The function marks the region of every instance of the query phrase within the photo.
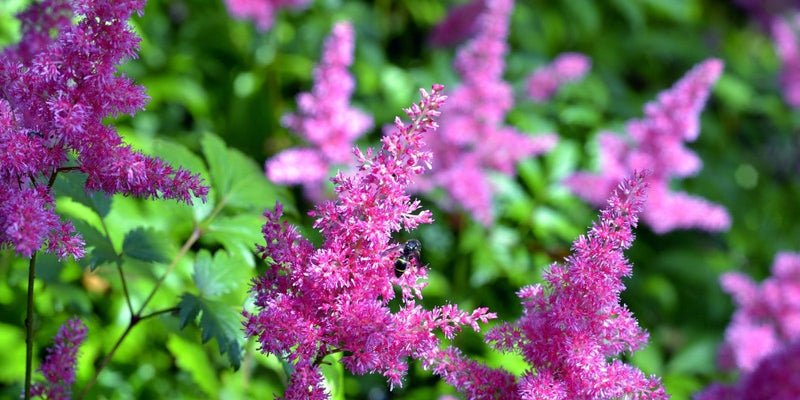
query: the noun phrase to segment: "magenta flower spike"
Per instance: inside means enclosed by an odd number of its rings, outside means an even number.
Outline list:
[[[55,337],[53,346],[48,349],[48,355],[39,370],[44,376],[47,382],[34,383],[31,388],[31,396],[38,396],[44,399],[55,400],[71,400],[71,387],[77,378],[75,368],[77,361],[77,354],[80,346],[86,338],[87,328],[79,318],[72,318],[60,327]]]
[[[62,258],[69,255],[79,259],[84,253],[84,242],[69,222],[62,222],[54,211],[55,204],[50,181],[57,172],[86,174],[86,191],[101,191],[135,196],[171,198],[190,203],[193,195],[205,199],[209,187],[201,185],[201,178],[181,168],[175,169],[160,160],[134,151],[122,141],[113,126],[103,123],[104,118],[125,113],[132,115],[148,101],[143,87],[137,86],[123,74],[117,72],[117,65],[137,55],[139,39],[127,22],[133,12],[141,13],[144,0],[46,0],[33,3],[21,16],[23,38],[18,44],[7,48],[0,54],[0,185],[0,245],[12,245],[20,256],[29,257],[46,245],[46,250]]]
[[[719,277],[722,288],[731,295],[737,308],[725,333],[725,339],[720,349],[718,361],[721,368],[741,372],[738,382],[729,385],[713,384],[695,396],[696,400],[729,400],[766,399],[787,400],[800,398],[800,253],[784,252],[777,254],[771,268],[772,275],[759,284],[744,274],[732,271]]]
[[[466,314],[450,304],[427,311],[415,303],[425,285],[426,267],[410,264],[400,277],[396,277],[395,261],[402,251],[392,239],[392,233],[401,229],[412,231],[420,224],[433,222],[428,210],[419,211],[420,202],[409,197],[404,191],[414,178],[430,167],[431,153],[425,149],[424,141],[437,127],[435,120],[444,99],[442,85],[434,85],[431,94],[421,89],[422,101],[405,110],[412,122],[407,124],[395,119],[396,129],[382,139],[382,148],[378,152],[353,150],[359,165],[351,174],[338,173],[332,180],[335,186],[336,199],[322,201],[310,214],[316,218],[314,225],[324,239],[317,249],[298,233],[295,227],[280,221],[283,212],[279,203],[273,211],[266,211],[267,222],[262,229],[266,243],[258,251],[271,264],[264,275],[256,279],[251,290],[258,311],[252,313],[245,311],[244,331],[246,335],[256,337],[262,352],[281,356],[293,364],[293,372],[284,399],[321,399],[328,398],[319,366],[330,353],[344,353],[340,361],[346,369],[355,374],[378,372],[386,377],[391,387],[400,386],[407,369],[406,358],[420,356],[438,347],[439,341],[432,332],[439,327],[447,338],[452,336],[465,324],[477,329],[477,323],[495,317],[482,308]],[[402,288],[402,297],[398,311],[392,312],[387,305],[394,297],[393,282]]]
[[[454,204],[469,212],[477,220],[488,226],[493,221],[492,200],[492,189],[488,176],[492,171],[511,176],[516,173],[515,166],[520,160],[547,152],[557,143],[557,136],[552,134],[526,135],[503,123],[507,113],[513,106],[513,91],[511,85],[502,79],[505,66],[504,58],[508,50],[507,39],[513,0],[486,0],[473,3],[470,7],[482,6],[482,10],[475,23],[476,35],[458,50],[454,67],[463,80],[450,95],[441,120],[441,134],[430,138],[428,142],[435,156],[432,176],[418,184],[417,189],[425,191],[437,187],[444,188],[449,197],[444,207],[449,208]]]
[[[225,0],[228,10],[232,17],[239,19],[248,19],[254,21],[258,30],[264,32],[269,31],[274,23],[275,15],[282,8],[300,9],[306,6],[310,0]]]
[[[629,121],[626,126],[627,138],[608,132],[602,132],[599,137],[601,166],[600,173],[579,172],[568,178],[566,183],[575,194],[595,205],[600,205],[617,182],[632,171],[639,169],[648,169],[654,172],[648,179],[650,187],[648,201],[641,217],[656,233],[664,233],[677,229],[696,228],[714,232],[729,229],[731,221],[725,208],[698,197],[681,192],[674,192],[669,189],[670,179],[691,176],[701,169],[702,163],[696,154],[684,147],[684,143],[694,141],[699,133],[699,115],[709,95],[711,87],[721,74],[723,67],[722,60],[710,59],[693,68],[670,89],[659,94],[656,101],[648,103],[644,108],[645,118]]]
[[[667,399],[664,389],[658,377],[647,377],[640,371],[616,358],[624,353],[641,349],[647,344],[648,336],[625,305],[620,304],[619,294],[625,287],[621,279],[632,274],[632,268],[622,252],[632,245],[639,213],[645,201],[647,182],[645,174],[637,172],[623,181],[608,201],[608,205],[586,235],[578,238],[573,245],[572,252],[563,265],[555,263],[545,272],[544,283],[522,288],[518,293],[523,305],[523,315],[516,322],[495,326],[486,336],[486,341],[499,350],[519,353],[531,368],[517,379],[506,373],[484,371],[485,367],[466,361],[455,351],[439,357],[440,364],[434,368],[470,398],[544,399]]]
[[[785,16],[779,16],[773,17],[771,29],[776,51],[782,64],[780,75],[780,85],[786,103],[795,108],[800,108],[800,40],[798,40],[800,27],[800,9],[799,9]]]
[[[333,164],[352,164],[351,149],[357,138],[365,134],[373,125],[372,117],[350,106],[350,98],[354,90],[355,82],[348,69],[353,62],[354,42],[354,30],[349,22],[340,22],[335,25],[325,43],[321,62],[314,70],[314,84],[311,92],[304,92],[297,96],[298,109],[296,113],[286,115],[281,119],[284,126],[308,142],[310,147],[288,149],[276,155],[265,163],[267,177],[273,182],[287,184],[303,184],[311,199],[320,199],[321,187],[328,175],[328,171]]]
[[[581,80],[588,73],[591,68],[591,60],[588,56],[578,53],[567,52],[559,55],[549,64],[539,68],[530,75],[527,82],[526,92],[529,97],[538,102],[542,102],[547,100],[561,87],[567,83]]]

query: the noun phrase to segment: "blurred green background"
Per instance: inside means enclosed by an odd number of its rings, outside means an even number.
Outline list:
[[[782,101],[776,79],[780,66],[768,36],[733,2],[705,0],[585,0],[535,1],[518,1],[513,13],[505,78],[517,88],[517,103],[507,122],[526,132],[556,131],[562,142],[549,155],[520,163],[517,178],[496,177],[497,223],[487,229],[461,213],[445,213],[423,196],[423,207],[433,209],[436,223],[397,238],[418,237],[423,243],[422,261],[431,267],[431,284],[424,293],[426,306],[456,303],[466,310],[485,305],[505,320],[516,319],[522,310],[514,293],[520,286],[540,282],[542,268],[568,254],[570,244],[596,217],[596,211],[573,196],[558,182],[575,170],[597,168],[595,135],[604,128],[620,131],[625,120],[642,116],[642,106],[676,81],[695,64],[709,57],[721,58],[727,65],[703,113],[700,138],[690,146],[705,163],[699,175],[672,185],[725,206],[734,219],[731,230],[721,234],[682,230],[659,236],[642,226],[629,256],[635,269],[622,298],[651,335],[649,346],[628,359],[647,373],[661,376],[672,399],[685,399],[714,380],[731,379],[714,368],[715,351],[734,308],[717,283],[719,273],[736,269],[763,280],[777,250],[799,250],[798,114]],[[375,117],[375,127],[388,123],[434,82],[452,88],[459,80],[451,65],[456,48],[436,49],[428,44],[427,34],[455,2],[434,0],[315,1],[303,11],[280,11],[270,32],[258,32],[250,22],[231,20],[221,0],[148,0],[144,16],[133,21],[143,40],[139,58],[121,67],[153,97],[144,112],[112,122],[134,147],[196,169],[214,186],[209,205],[191,208],[165,201],[148,202],[115,196],[106,215],[84,206],[64,189],[58,202],[61,213],[96,228],[105,224],[107,237],[119,252],[125,234],[143,226],[160,242],[166,260],[172,260],[190,235],[193,221],[206,225],[206,234],[188,250],[153,301],[154,309],[174,307],[185,292],[202,297],[208,291],[197,278],[198,260],[216,253],[230,269],[229,286],[219,297],[233,316],[241,310],[251,278],[265,266],[251,254],[260,238],[261,210],[285,201],[290,219],[310,235],[309,205],[297,188],[279,188],[263,179],[263,161],[283,149],[304,143],[279,125],[280,116],[295,109],[295,94],[311,88],[311,71],[319,57],[322,42],[335,20],[350,19],[356,30],[356,61],[351,69],[358,83],[352,103]],[[180,330],[178,316],[166,314],[141,322],[126,339],[88,398],[268,398],[284,389],[287,368],[279,359],[259,354],[254,343],[245,343],[241,368],[235,371],[215,339],[201,345],[202,330],[194,324]],[[100,360],[127,325],[129,317],[116,266],[100,262],[92,273],[86,261],[60,263],[43,256],[36,270],[37,357],[42,360],[59,324],[76,314],[89,324],[88,341],[81,350],[76,391],[83,390]],[[24,320],[27,262],[3,249],[0,264],[0,397],[18,397],[24,372]],[[403,387],[390,393],[382,376],[351,376],[335,366],[327,369],[335,398],[372,399],[421,399],[454,392],[414,362]],[[526,75],[564,51],[577,51],[592,57],[593,68],[585,80],[568,85],[547,103],[534,104],[521,95]],[[126,257],[123,267],[134,303],[141,302],[170,261],[147,262]],[[466,330],[454,343],[492,365],[519,372],[523,367],[516,358],[489,352],[478,334]],[[19,40],[14,16],[28,1],[18,0],[0,4],[0,46]],[[256,187],[229,203],[234,184],[257,182]],[[381,133],[377,128],[357,143],[363,148],[377,144]],[[242,172],[231,178],[220,171],[219,165],[240,165]]]

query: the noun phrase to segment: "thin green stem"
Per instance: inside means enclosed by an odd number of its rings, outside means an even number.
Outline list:
[[[24,393],[25,400],[29,400],[31,396],[32,358],[33,354],[34,333],[33,326],[33,318],[34,312],[33,305],[34,289],[35,273],[36,257],[37,253],[34,253],[31,258],[29,265],[29,271],[27,295],[27,313],[25,321],[26,331],[26,363]]]
[[[201,235],[201,230],[196,226],[190,237],[181,248],[178,254],[161,277],[156,283],[156,284],[140,307],[137,313],[140,316],[149,302],[153,297],[165,280],[169,274],[177,265],[179,261],[189,250],[194,243],[198,240]]]
[[[179,308],[177,307],[173,307],[169,308],[153,312],[149,314],[140,317],[140,320],[144,320],[153,317],[157,316],[162,314],[175,312],[179,310]]]

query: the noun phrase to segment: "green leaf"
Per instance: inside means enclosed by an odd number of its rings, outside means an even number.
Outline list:
[[[242,335],[240,330],[241,324],[241,315],[239,311],[232,307],[219,301],[199,297],[189,293],[184,293],[178,306],[180,327],[184,328],[190,321],[194,321],[198,315],[202,313],[199,326],[202,330],[202,343],[206,342],[212,338],[216,338],[221,354],[228,353],[228,358],[233,368],[238,369],[241,363],[242,349],[239,339]]]
[[[221,203],[233,207],[248,210],[254,210],[260,213],[267,207],[272,207],[277,199],[288,208],[286,212],[293,211],[287,190],[280,189],[268,181],[261,167],[236,149],[229,149],[221,139],[211,134],[206,134],[201,141],[203,151],[209,166],[209,171],[213,186]]]
[[[215,219],[207,226],[206,231],[202,238],[204,241],[211,240],[221,244],[235,257],[241,260],[251,266],[255,265],[254,257],[255,247],[255,243],[262,241],[263,239],[260,232],[264,221],[262,217],[254,214],[242,214],[232,217],[219,217]]]
[[[61,174],[54,184],[54,190],[56,194],[66,196],[94,211],[99,216],[103,218],[108,215],[111,207],[112,201],[111,197],[102,192],[94,191],[87,193],[84,189],[86,180],[86,176],[82,174],[70,173],[65,174]]]
[[[152,229],[138,228],[127,233],[123,242],[123,255],[139,260],[147,262],[166,262],[168,259],[164,253],[164,244],[168,239],[161,234]]]
[[[195,270],[193,276],[195,282],[202,296],[215,296],[225,294],[243,285],[244,282],[247,282],[250,268],[246,268],[242,260],[231,256],[226,251],[217,251],[212,258],[209,252],[204,249],[199,252],[195,264]]]
[[[167,347],[171,353],[175,358],[177,365],[182,369],[189,372],[194,382],[207,394],[209,398],[217,398],[220,387],[220,383],[212,366],[205,352],[201,346],[183,339],[180,336],[172,334],[167,343]]]
[[[91,248],[86,257],[80,260],[81,265],[88,265],[93,272],[99,266],[108,263],[113,263],[121,266],[122,260],[114,248],[110,238],[106,236],[84,221],[79,219],[75,219],[72,221],[76,230],[80,233],[84,240],[87,248]]]

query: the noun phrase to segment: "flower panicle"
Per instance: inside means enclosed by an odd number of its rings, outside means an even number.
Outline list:
[[[271,262],[265,274],[255,280],[251,290],[256,310],[244,312],[243,328],[246,335],[255,337],[260,345],[260,351],[279,355],[295,365],[285,398],[326,398],[319,365],[328,354],[344,352],[339,362],[354,374],[378,372],[384,375],[392,388],[402,385],[402,379],[408,369],[406,357],[422,358],[440,345],[432,330],[439,329],[449,338],[466,325],[475,328],[495,315],[482,308],[469,313],[450,305],[426,310],[415,304],[415,298],[421,298],[427,269],[411,260],[401,276],[396,277],[395,264],[403,245],[392,243],[392,233],[402,229],[413,230],[420,224],[432,222],[431,212],[420,209],[420,202],[409,197],[404,191],[416,176],[427,169],[431,156],[425,148],[425,140],[437,127],[436,120],[445,98],[442,85],[433,85],[430,92],[421,90],[421,101],[404,110],[411,121],[396,120],[395,127],[383,139],[380,151],[352,149],[358,166],[350,173],[339,172],[332,180],[337,198],[320,202],[309,214],[314,218],[314,226],[323,236],[322,244],[316,249],[291,226],[281,221],[282,209],[278,203],[273,211],[264,212],[267,219],[262,231],[266,243],[257,247],[261,256]],[[392,284],[400,285],[402,294],[399,310],[392,312],[387,303],[396,296]]]
[[[632,245],[634,228],[645,201],[648,172],[636,171],[632,176],[622,181],[607,202],[607,206],[585,236],[579,237],[572,246],[572,255],[566,258],[563,265],[555,263],[545,272],[544,283],[522,288],[518,293],[524,308],[523,314],[517,321],[498,325],[487,333],[485,340],[497,350],[519,353],[531,367],[519,378],[513,380],[505,390],[522,399],[612,398],[667,399],[659,379],[654,376],[647,377],[639,370],[615,358],[624,353],[642,348],[648,339],[647,332],[640,327],[631,312],[623,305],[619,304],[619,295],[624,288],[622,277],[630,275],[631,267],[622,252]],[[458,388],[468,394],[470,389],[468,379]]]
[[[86,325],[77,317],[69,320],[59,328],[57,334],[53,339],[54,345],[48,349],[48,354],[44,362],[39,369],[46,381],[34,383],[31,388],[31,396],[47,399],[71,399],[71,387],[77,378],[75,368],[77,361],[77,357],[80,346],[85,340],[88,331]]]
[[[357,109],[350,106],[350,99],[355,87],[355,81],[348,68],[352,65],[355,45],[355,32],[350,22],[340,22],[335,24],[324,44],[320,63],[313,70],[314,82],[311,92],[304,92],[297,96],[298,110],[294,113],[284,115],[281,120],[282,125],[305,140],[309,145],[305,147],[290,148],[279,153],[267,161],[265,165],[266,174],[272,182],[288,184],[303,184],[307,196],[315,201],[322,198],[324,181],[331,166],[341,164],[347,165],[352,163],[351,147],[356,140],[367,132],[373,125],[372,117]]]
[[[56,212],[51,180],[59,173],[81,173],[86,175],[85,191],[101,190],[110,195],[119,193],[147,198],[170,198],[190,203],[195,196],[204,201],[209,189],[198,175],[179,168],[173,168],[161,160],[138,153],[125,144],[113,126],[103,122],[106,117],[133,113],[143,109],[148,99],[143,88],[117,70],[118,65],[137,56],[140,40],[128,22],[134,12],[141,14],[144,0],[46,0],[32,3],[20,16],[22,40],[18,44],[6,47],[0,55],[0,184],[5,190],[0,195],[0,246],[13,246],[20,256],[29,257],[41,249],[59,256],[83,257],[84,241],[70,224],[62,222]]]
[[[644,107],[644,118],[631,120],[626,125],[627,138],[618,136],[612,132],[602,132],[599,136],[601,167],[599,173],[578,172],[567,178],[566,185],[580,197],[598,206],[602,204],[617,182],[635,170],[647,169],[652,171],[649,177],[649,199],[642,213],[642,220],[655,232],[661,234],[677,229],[695,228],[710,231],[723,231],[730,227],[730,216],[725,208],[702,198],[682,192],[675,192],[670,189],[671,179],[692,176],[701,169],[702,163],[697,155],[685,147],[685,143],[696,140],[700,126],[699,116],[710,94],[711,87],[721,75],[724,65],[721,60],[711,58],[697,65],[669,89],[662,92]]]

